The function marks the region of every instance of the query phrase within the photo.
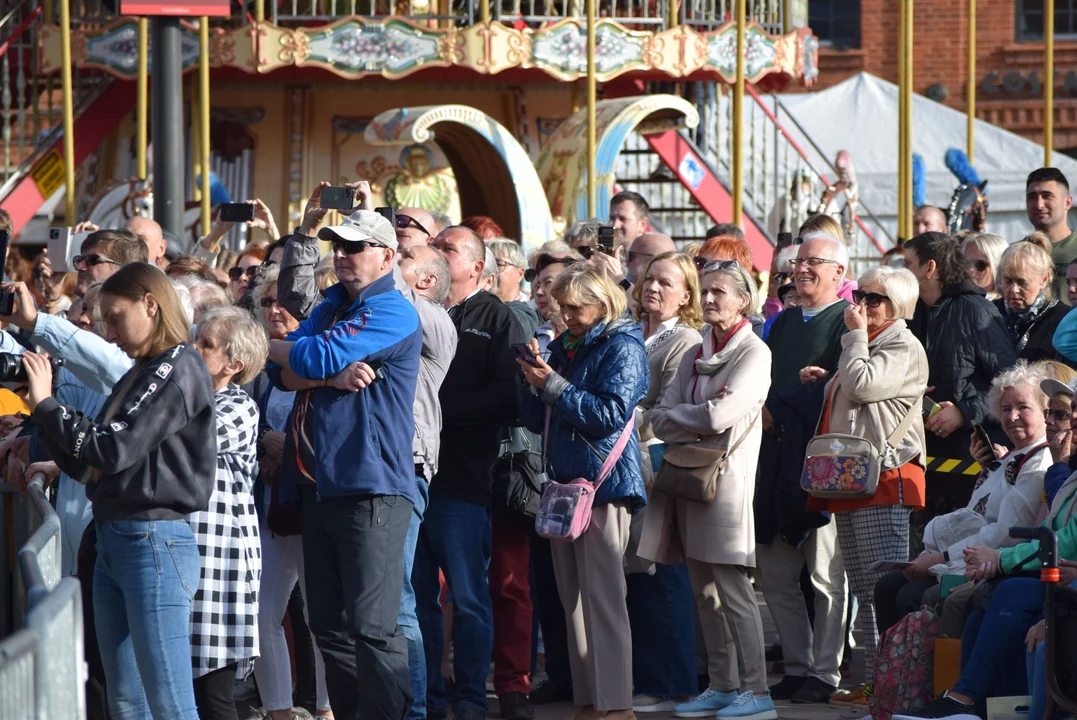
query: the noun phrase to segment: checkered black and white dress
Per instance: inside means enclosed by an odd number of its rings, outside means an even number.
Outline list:
[[[217,460],[216,481],[207,509],[187,516],[202,555],[201,580],[192,605],[190,629],[193,677],[197,678],[230,664],[239,662],[239,675],[245,676],[258,652],[258,602],[261,571],[261,550],[252,487],[257,468],[256,443],[259,413],[256,403],[236,385],[230,384],[216,392]]]

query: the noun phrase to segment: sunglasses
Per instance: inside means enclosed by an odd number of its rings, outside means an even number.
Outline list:
[[[540,273],[548,267],[555,264],[560,264],[569,267],[578,262],[576,259],[568,257],[560,258],[545,253],[538,256],[534,268],[526,268],[524,277],[527,282],[534,282],[538,277]]]
[[[398,229],[406,229],[412,225],[428,236],[432,234],[420,223],[414,218],[408,215],[399,213],[395,215],[395,224]]]
[[[594,254],[597,250],[594,246],[586,245],[582,245],[574,249],[586,260],[590,260]]]
[[[73,257],[73,264],[77,266],[78,264],[83,263],[87,266],[90,267],[105,263],[110,264],[120,265],[120,263],[101,255],[91,253],[89,254],[80,254]]]
[[[859,305],[864,304],[868,307],[873,308],[877,308],[885,301],[889,300],[888,296],[876,293],[853,290],[852,295],[855,304]]]
[[[702,270],[709,262],[707,258],[700,256],[694,256],[692,259],[694,264],[698,270]]]
[[[353,255],[363,253],[367,247],[385,248],[385,246],[379,243],[367,241],[346,241],[338,239],[331,240],[333,252],[340,251],[346,255]]]
[[[1057,423],[1061,423],[1067,421],[1071,416],[1071,412],[1064,410],[1058,410],[1044,409],[1044,417],[1045,421],[1053,419]]]
[[[986,271],[990,268],[990,264],[984,260],[976,260],[971,262],[972,267],[978,272],[982,273]]]
[[[278,299],[269,297],[262,297],[260,301],[260,306],[264,308],[270,308],[275,305],[279,305]]]
[[[229,278],[234,282],[240,281],[245,274],[248,279],[253,279],[258,272],[259,266],[256,265],[245,268],[234,267],[228,270]]]
[[[708,273],[718,271],[722,271],[733,268],[740,268],[739,263],[735,260],[719,260],[705,263],[702,269],[704,273]]]

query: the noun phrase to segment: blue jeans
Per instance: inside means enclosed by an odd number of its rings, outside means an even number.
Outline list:
[[[489,673],[493,646],[493,621],[487,574],[491,553],[491,513],[486,507],[442,494],[431,497],[420,531],[412,577],[418,618],[424,641],[427,669],[427,711],[433,714],[446,714],[450,701],[456,711],[463,707],[471,707],[485,714],[487,710],[486,679]],[[452,594],[455,696],[448,699],[441,671],[443,636],[438,569],[443,571]]]
[[[1028,631],[1042,617],[1043,603],[1043,584],[1036,578],[1012,578],[1004,581],[997,588],[986,611],[976,610],[968,617],[962,637],[963,666],[961,676],[953,691],[968,696],[980,705],[989,697],[999,695],[1026,695],[1024,675],[1013,672],[1013,668],[1022,666],[1026,652],[1024,641]]]
[[[695,604],[686,564],[670,565],[657,563],[655,575],[634,573],[626,576],[627,588],[626,600],[632,634],[633,658],[633,682],[635,694],[665,697],[685,697],[697,695],[698,690],[696,672],[695,633]]]
[[[1029,694],[1033,697],[1029,707],[1028,720],[1044,720],[1047,704],[1046,673],[1046,644],[1041,641],[1038,645],[1035,652],[1026,657],[1026,670]]]
[[[198,720],[193,688],[189,631],[192,599],[199,584],[201,557],[193,534],[186,521],[114,521],[97,523],[97,554],[93,590],[94,618],[106,680],[109,711],[114,720],[154,718]]]
[[[416,613],[416,601],[411,579],[420,527],[428,500],[429,483],[422,477],[416,476],[416,498],[406,537],[404,559],[404,576],[398,620],[407,640],[409,664],[413,698],[412,704],[407,717],[413,720],[423,720],[426,716],[426,665],[424,652],[423,639]]]

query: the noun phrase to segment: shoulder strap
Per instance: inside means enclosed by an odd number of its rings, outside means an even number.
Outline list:
[[[635,421],[635,412],[633,407],[629,414],[629,420],[621,432],[614,446],[609,454],[606,458],[594,483],[596,491],[612,472],[616,463],[622,455],[634,431]]]
[[[891,435],[887,438],[886,442],[889,447],[896,449],[910,429],[918,411],[922,403],[922,396],[920,396],[912,405],[902,420]]]
[[[734,453],[747,438],[758,421],[762,413],[757,413],[753,418],[751,422],[745,431],[731,447],[723,454],[727,458]]]

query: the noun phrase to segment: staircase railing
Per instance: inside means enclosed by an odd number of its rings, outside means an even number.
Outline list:
[[[42,152],[53,144],[62,132],[62,92],[58,78],[40,72],[37,48],[39,30],[46,19],[46,8],[37,0],[22,0],[0,18],[0,197],[4,196]],[[99,71],[76,68],[72,78],[74,113],[78,115],[89,106],[112,81],[111,77]]]
[[[750,85],[745,85],[748,96],[744,106],[742,139],[746,160],[744,172],[744,210],[755,218],[774,236],[779,232],[795,232],[801,221],[815,212],[825,191],[838,174],[828,160],[826,169],[818,168],[768,105]],[[702,120],[694,132],[695,142],[723,181],[730,182],[733,141],[731,93],[729,89],[718,83],[697,82],[694,86],[695,100]],[[856,221],[856,238],[850,247],[851,255],[861,266],[875,261],[894,243],[893,239],[861,200]],[[810,136],[798,129],[811,142]]]

